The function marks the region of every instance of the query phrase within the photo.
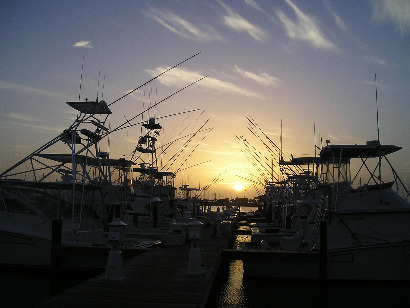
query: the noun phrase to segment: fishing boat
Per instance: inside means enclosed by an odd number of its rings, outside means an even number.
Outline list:
[[[124,249],[134,253],[159,244],[158,238],[134,232],[139,214],[146,214],[155,220],[155,211],[161,207],[156,202],[167,202],[165,195],[170,198],[173,192],[172,173],[159,173],[155,168],[152,160],[146,170],[135,170],[136,162],[131,159],[122,158],[111,158],[109,151],[102,151],[102,141],[108,139],[110,134],[135,125],[143,125],[153,134],[160,128],[153,117],[143,123],[132,124],[133,120],[177,93],[181,90],[150,106],[132,118],[128,117],[125,122],[112,130],[108,124],[108,118],[112,113],[110,106],[146,85],[165,73],[197,55],[197,54],[174,66],[127,93],[108,105],[103,99],[92,101],[87,99],[67,102],[78,114],[72,124],[60,134],[0,174],[0,261],[1,265],[50,267],[52,260],[53,221],[60,220],[61,224],[57,241],[65,252],[64,257],[71,254],[76,256],[65,260],[66,267],[76,267],[80,263],[92,266],[99,263],[92,260],[84,263],[85,257],[104,254],[105,258],[108,253],[108,234],[110,222],[120,219],[124,221],[125,232],[122,244]],[[155,136],[148,134],[144,136],[147,149],[152,156],[155,149]],[[139,182],[142,186],[138,186],[138,181],[132,182],[134,172],[139,172],[142,178],[146,178],[148,169],[148,187],[146,181]],[[144,209],[147,204],[151,205],[148,213],[139,213],[138,209]],[[145,141],[141,139],[140,149]]]
[[[260,254],[244,257],[245,275],[284,278],[299,278],[341,280],[410,281],[410,213],[409,192],[386,156],[401,150],[399,146],[391,145],[383,145],[378,141],[370,141],[363,145],[332,145],[328,143],[320,152],[321,166],[321,184],[303,200],[299,201],[299,205],[306,213],[306,219],[300,222],[296,235],[281,238],[279,250],[267,250]],[[368,172],[368,182],[353,188],[354,181],[362,182],[359,178],[360,171]],[[352,177],[351,160],[360,162],[357,173]],[[382,178],[388,173],[383,167],[390,167],[391,181],[383,182]]]

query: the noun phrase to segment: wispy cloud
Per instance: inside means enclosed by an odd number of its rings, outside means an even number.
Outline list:
[[[254,25],[235,12],[228,6],[220,2],[221,5],[224,9],[227,15],[223,16],[223,21],[227,26],[235,31],[248,33],[251,37],[258,41],[265,41],[269,39],[269,35],[260,27]],[[253,1],[248,1],[251,2]]]
[[[0,81],[0,89],[3,89],[11,91],[24,93],[29,94],[38,94],[42,95],[55,97],[60,99],[63,98],[63,99],[67,98],[57,93],[44,90],[31,87],[3,81]]]
[[[330,6],[328,2],[329,1],[325,1],[325,4],[326,8],[330,13],[334,19],[337,26],[340,30],[346,32],[348,29],[347,25],[345,23],[341,17],[335,13],[335,12]]]
[[[35,122],[38,121],[38,120],[34,118],[30,115],[23,114],[11,112],[12,113],[2,113],[3,116],[9,118],[17,120],[27,121],[31,122]]]
[[[280,80],[279,79],[264,72],[262,72],[258,74],[252,72],[246,71],[239,67],[240,66],[235,65],[235,69],[239,74],[247,79],[253,80],[254,81],[265,86],[277,86]]]
[[[46,131],[61,133],[62,132],[64,128],[59,128],[46,126],[33,124],[25,122],[19,122],[21,123],[15,122],[12,124],[32,129]]]
[[[312,18],[306,14],[301,11],[292,1],[286,0],[287,4],[291,7],[296,15],[297,21],[293,21],[289,16],[284,13],[279,9],[275,10],[276,14],[283,24],[286,30],[288,37],[293,39],[307,42],[315,48],[329,50],[338,50],[337,46],[326,38],[319,26],[317,22]]]
[[[374,11],[374,18],[381,20],[389,20],[397,25],[402,33],[410,33],[410,2],[407,0],[375,0],[371,1]]]
[[[255,9],[260,11],[263,12],[263,11],[257,3],[253,0],[244,0],[246,4],[247,4],[254,8]]]
[[[90,49],[94,47],[90,44],[92,43],[88,41],[80,41],[76,42],[73,46],[75,47],[84,48],[90,48]]]
[[[369,56],[365,58],[370,62],[383,66],[387,67],[389,63],[384,60],[380,58],[373,56]]]
[[[172,86],[183,87],[199,79],[205,77],[197,72],[181,68],[175,68],[158,78],[161,83],[167,86]],[[254,98],[263,99],[264,97],[257,93],[247,90],[242,87],[237,86],[232,83],[220,80],[216,78],[212,77],[207,77],[198,83],[199,86],[209,89],[214,90],[225,92],[238,95],[243,95]],[[164,71],[170,68],[168,67],[159,67],[154,70],[146,70],[150,75],[155,76]]]
[[[163,11],[152,7],[147,10],[142,10],[145,15],[150,18],[154,20],[167,29],[185,39],[201,42],[224,41],[223,37],[219,35],[215,29],[208,25],[197,25],[184,19],[178,15],[170,11]]]

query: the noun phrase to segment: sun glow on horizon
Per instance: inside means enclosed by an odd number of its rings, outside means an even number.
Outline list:
[[[243,184],[239,183],[234,183],[236,184],[232,187],[237,191],[241,191],[244,187]]]

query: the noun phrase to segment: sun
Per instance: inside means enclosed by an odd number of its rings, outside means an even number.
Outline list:
[[[239,183],[237,183],[232,187],[237,191],[241,191],[243,188],[244,187],[243,184]]]

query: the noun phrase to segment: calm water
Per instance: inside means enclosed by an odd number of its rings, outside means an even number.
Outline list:
[[[222,265],[214,286],[206,308],[234,308],[264,308],[270,307],[279,308],[302,307],[327,307],[331,308],[348,307],[369,307],[373,308],[384,307],[410,307],[409,295],[410,291],[410,283],[381,283],[359,282],[322,282],[309,280],[284,280],[269,278],[251,278],[245,276],[242,261],[236,260]],[[238,235],[236,243],[250,241],[250,237],[245,235]]]
[[[271,307],[276,308],[311,307],[328,307],[332,308],[347,307],[358,307],[362,308],[369,307],[373,308],[380,307],[409,307],[409,303],[410,283],[390,283],[337,282],[322,283],[313,281],[297,280],[288,280],[252,278],[244,277],[243,270],[242,261],[233,261],[225,266],[222,270],[206,308],[216,307],[225,308],[233,307],[240,308],[263,308]]]
[[[243,263],[239,259],[222,265],[206,308],[216,307],[225,308],[234,307],[238,308],[257,307],[261,308],[270,307],[278,308],[303,307],[327,307],[331,308],[346,307],[410,307],[408,297],[410,290],[410,283],[381,283],[347,282],[322,282],[309,280],[286,280],[248,277],[244,274]],[[236,247],[239,242],[250,242],[250,236],[238,235],[235,243]]]

